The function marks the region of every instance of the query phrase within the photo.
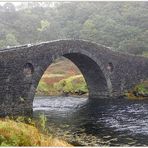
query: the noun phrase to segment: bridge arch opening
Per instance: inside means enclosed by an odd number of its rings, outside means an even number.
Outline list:
[[[82,74],[76,65],[67,58],[66,58],[62,56],[62,57],[55,59],[48,67],[45,71],[40,80],[38,86],[36,90],[36,96],[58,96],[56,95],[64,96],[77,95],[81,96],[83,95],[88,96],[88,92],[87,85],[84,78]]]
[[[80,70],[86,81],[88,88],[89,94],[89,98],[103,98],[109,95],[109,89],[107,80],[103,72],[103,70],[102,72],[103,65],[99,65],[92,59],[86,55],[79,53],[68,53],[70,54],[66,54],[63,56],[71,60]]]
[[[95,61],[88,56],[81,53],[65,53],[67,54],[63,54],[62,56],[68,59],[74,63],[78,68],[82,74],[85,80],[88,90],[89,98],[105,98],[109,96],[111,91],[109,87],[108,81],[101,68]],[[57,56],[52,56],[55,58],[50,60],[39,67],[43,67],[39,75],[38,73],[38,81],[35,82],[37,82],[35,86],[34,84],[34,88],[36,89],[41,78],[48,67],[55,61],[53,60],[58,58],[55,57]],[[63,88],[64,86],[66,84],[63,84]],[[59,57],[58,55],[57,57]]]

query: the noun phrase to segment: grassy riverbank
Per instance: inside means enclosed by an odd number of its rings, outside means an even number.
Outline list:
[[[85,95],[83,94],[87,95],[88,91],[87,86],[84,79],[82,75],[77,75],[73,76],[68,77],[70,78],[61,79],[60,81],[53,84],[48,85],[45,81],[41,81],[38,86],[37,91],[37,95]]]
[[[0,119],[0,146],[72,146],[65,141],[55,138],[48,134],[48,135],[43,134],[33,125],[24,123],[17,120],[16,121],[8,119]]]
[[[148,81],[143,81],[145,82],[142,82],[136,85],[132,90],[127,93],[126,92],[126,96],[130,99],[138,99],[139,100],[144,99],[148,99]]]

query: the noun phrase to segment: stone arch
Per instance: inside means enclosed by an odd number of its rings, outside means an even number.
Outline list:
[[[91,96],[98,97],[102,94],[115,97],[122,96],[124,91],[128,90],[133,87],[133,85],[139,83],[141,79],[147,80],[148,73],[148,69],[147,67],[148,63],[148,59],[140,56],[134,56],[112,51],[111,48],[106,47],[95,43],[83,40],[78,40],[67,39],[63,40],[59,40],[29,45],[25,45],[17,47],[13,47],[8,49],[2,49],[0,52],[0,59],[1,71],[0,75],[1,81],[0,92],[1,90],[1,115],[18,114],[23,114],[31,111],[34,96],[37,85],[47,67],[53,62],[53,60],[61,56],[65,56],[73,61],[83,72],[85,79],[87,79],[87,83],[90,87],[91,91]],[[33,68],[27,72],[27,78],[24,72],[24,64],[29,63],[33,65]],[[93,65],[98,68],[90,70]],[[101,91],[101,84],[105,84]],[[98,81],[101,76],[103,79],[102,81]],[[85,61],[90,62],[87,66]],[[99,92],[101,93],[94,93]]]
[[[29,114],[29,112],[32,112],[33,102],[34,97],[36,89],[41,78],[45,71],[53,61],[59,57],[63,56],[71,60],[80,70],[84,77],[89,89],[89,94],[91,98],[96,98],[110,96],[115,89],[114,84],[115,86],[113,74],[117,71],[117,67],[114,60],[112,60],[115,55],[104,46],[94,43],[88,41],[80,40],[57,40],[59,41],[54,41],[42,43],[30,46],[22,46],[10,49],[4,52],[1,57],[5,56],[5,58],[10,60],[4,63],[11,68],[7,68],[5,74],[7,79],[3,83],[7,85],[3,85],[1,90],[5,90],[6,94],[2,95],[3,102],[7,104],[7,100],[12,100],[12,104],[10,104],[10,108],[13,110],[13,114]],[[109,73],[106,67],[107,67],[109,60],[114,63],[114,69],[113,73]],[[25,66],[25,75],[24,72],[24,66],[26,63],[30,63]],[[11,114],[11,111],[7,111],[6,114]],[[5,110],[8,107],[4,107]],[[6,53],[9,52],[9,54]]]
[[[70,47],[70,50],[66,51],[66,52],[61,49],[58,49],[51,54],[53,55],[48,56],[48,53],[44,58],[38,66],[37,64],[36,71],[36,75],[34,75],[32,86],[30,88],[30,92],[31,98],[34,98],[35,91],[42,76],[46,70],[54,60],[61,56],[63,56],[67,58],[73,62],[79,69],[84,77],[88,87],[89,93],[89,97],[92,98],[97,98],[99,97],[104,98],[111,96],[112,89],[112,85],[110,79],[108,75],[104,70],[104,65],[96,58],[92,54],[85,50],[81,50],[77,51],[73,50]]]
[[[107,80],[100,67],[94,60],[87,56],[83,54],[79,53],[71,53],[63,55],[63,56],[71,60],[79,69],[84,77],[88,87],[89,93],[89,97],[92,98],[102,98],[106,97],[110,95],[110,86],[108,84]]]

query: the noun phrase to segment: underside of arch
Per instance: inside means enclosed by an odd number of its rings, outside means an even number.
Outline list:
[[[93,99],[96,98],[105,98],[110,96],[110,87],[108,85],[107,80],[99,65],[92,59],[89,57],[81,53],[67,53],[62,55],[63,57],[67,58],[75,64],[81,72],[86,82],[89,92],[89,98]],[[47,65],[47,63],[43,66],[45,67],[41,74],[40,74],[39,78],[36,83],[35,81],[34,87],[32,87],[34,90],[36,89],[41,78],[44,73],[49,66],[52,62],[53,61],[49,60],[50,61]],[[34,94],[31,93],[34,91],[30,90],[31,94],[34,95],[35,94],[35,90],[34,93]]]
[[[62,55],[72,61],[79,69],[83,75],[87,84],[89,92],[89,97],[92,98],[103,98],[108,96],[109,94],[109,89],[107,83],[107,81],[103,73],[98,64],[87,56],[79,53],[70,53],[68,54]]]

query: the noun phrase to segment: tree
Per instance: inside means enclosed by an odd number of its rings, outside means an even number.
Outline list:
[[[44,41],[67,38],[82,39],[93,41],[108,46],[112,47],[112,49],[135,54],[141,54],[143,52],[148,50],[148,35],[147,31],[148,21],[148,8],[146,2],[82,2],[58,2],[54,3],[50,2],[29,2],[27,3],[23,3],[23,5],[18,6],[16,11],[12,3],[6,3],[4,7],[0,8],[0,39],[1,45],[6,46],[6,38],[5,38],[7,34],[14,34],[16,41],[20,44],[32,43]]]
[[[47,29],[50,25],[50,23],[46,20],[41,20],[41,27],[37,29],[37,30],[41,32]]]
[[[11,46],[18,45],[17,39],[16,39],[15,35],[14,35],[10,33],[6,35],[6,44],[7,46]]]
[[[81,36],[80,37],[88,40],[92,40],[96,37],[97,31],[96,27],[95,26],[95,25],[92,20],[86,20],[84,24],[83,23],[83,27],[81,31]]]

